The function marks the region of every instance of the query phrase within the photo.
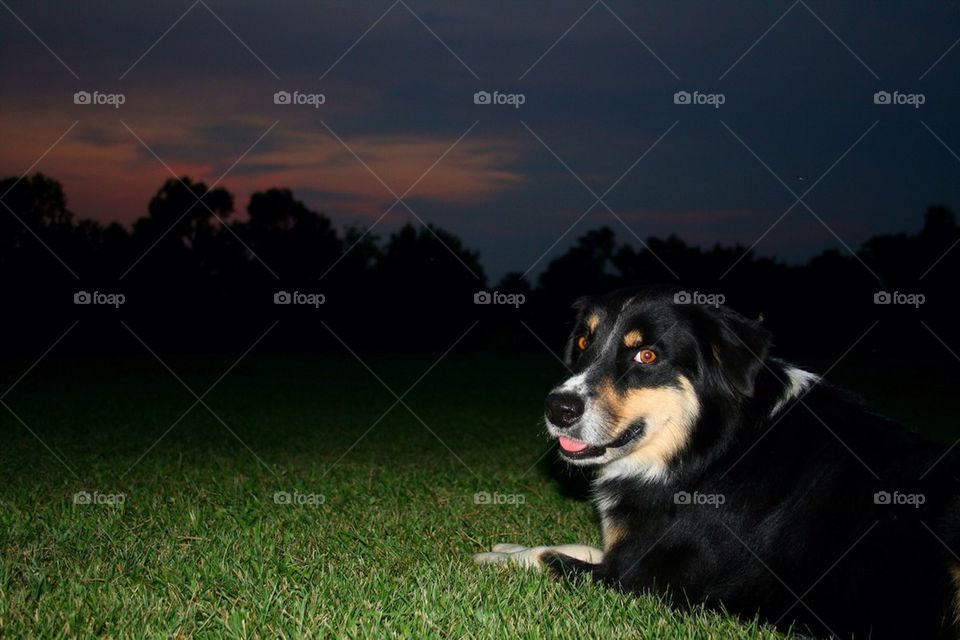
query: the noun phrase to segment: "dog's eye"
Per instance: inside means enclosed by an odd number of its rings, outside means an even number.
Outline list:
[[[640,349],[634,358],[635,361],[642,364],[647,364],[651,363],[655,361],[657,357],[656,353],[650,349]]]
[[[582,335],[577,338],[576,345],[579,351],[585,351],[588,346],[589,342],[585,335]]]

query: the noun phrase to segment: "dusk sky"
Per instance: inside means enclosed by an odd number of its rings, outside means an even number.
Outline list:
[[[76,216],[130,224],[172,172],[230,189],[241,217],[252,192],[282,185],[339,226],[376,224],[380,236],[417,217],[445,228],[479,251],[490,276],[531,268],[534,275],[586,230],[607,224],[625,241],[675,234],[693,244],[756,244],[757,253],[799,261],[827,248],[856,248],[873,233],[919,230],[927,204],[960,207],[960,2],[870,3],[867,11],[841,3],[593,2],[215,2],[4,2],[0,2],[0,178],[39,170],[62,182]],[[123,105],[73,104],[77,91],[123,94]],[[522,94],[523,105],[474,104],[477,91]],[[273,103],[277,91],[324,95],[323,105]],[[675,104],[678,90],[705,100],[723,104]],[[885,91],[904,104],[874,104],[877,91]]]

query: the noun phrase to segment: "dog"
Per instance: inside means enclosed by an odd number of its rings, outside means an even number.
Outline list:
[[[572,375],[548,394],[545,404],[546,427],[566,463],[593,468],[592,497],[601,523],[603,550],[577,544],[530,547],[504,543],[474,557],[477,562],[542,567],[561,577],[585,576],[626,592],[659,594],[678,609],[699,605],[814,635],[847,638],[957,638],[960,627],[960,491],[954,449],[928,441],[863,406],[859,398],[771,355],[772,339],[768,329],[724,306],[688,304],[674,288],[655,287],[623,290],[578,300],[576,325],[565,348],[565,361]],[[910,348],[908,336],[903,343],[888,345],[892,352]],[[829,316],[813,331],[830,331]]]

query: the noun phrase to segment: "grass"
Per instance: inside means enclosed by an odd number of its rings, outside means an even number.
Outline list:
[[[248,357],[203,399],[227,426],[198,404],[157,444],[158,439],[196,399],[150,355],[109,360],[44,360],[3,399],[27,426],[0,407],[0,637],[414,637],[546,637],[739,638],[780,637],[767,628],[710,612],[674,613],[652,597],[626,597],[596,585],[558,582],[531,571],[474,566],[469,556],[499,542],[600,544],[597,522],[589,504],[564,496],[543,455],[547,448],[538,424],[544,390],[563,373],[549,357],[452,355],[441,362],[402,401],[357,442],[396,399],[351,356]],[[400,395],[431,365],[434,357],[383,356],[366,359],[373,370]],[[225,358],[170,358],[167,363],[199,394],[233,363]],[[124,495],[123,504],[74,504],[77,491]],[[520,504],[475,504],[476,492],[502,493]],[[4,390],[29,366],[29,362],[3,365]],[[289,492],[299,504],[277,504],[275,492]]]

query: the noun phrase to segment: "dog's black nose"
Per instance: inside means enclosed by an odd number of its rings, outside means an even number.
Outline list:
[[[552,393],[547,396],[545,403],[545,412],[548,420],[556,426],[564,428],[568,427],[575,423],[582,415],[585,408],[583,400],[577,395],[568,393]]]

